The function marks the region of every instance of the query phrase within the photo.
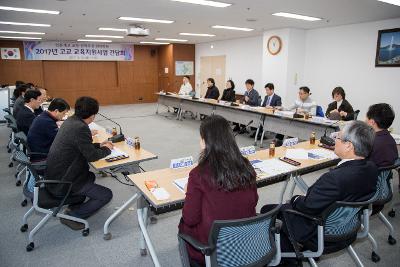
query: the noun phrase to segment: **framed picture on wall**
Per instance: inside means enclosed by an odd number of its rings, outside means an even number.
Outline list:
[[[396,28],[394,29],[380,30],[378,33],[378,37],[376,53],[375,66],[378,67],[400,67],[400,28]]]

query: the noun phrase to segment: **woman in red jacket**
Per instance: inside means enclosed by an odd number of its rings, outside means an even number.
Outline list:
[[[242,156],[236,142],[232,131],[227,120],[220,116],[215,115],[205,118],[200,127],[200,145],[202,150],[200,157],[198,166],[190,172],[189,177],[185,201],[182,214],[182,218],[179,225],[179,232],[192,236],[203,243],[207,245],[210,228],[215,220],[228,220],[245,218],[255,216],[258,197],[256,185],[256,174],[248,159]],[[190,259],[193,265],[204,265],[204,256],[188,244],[188,250]]]

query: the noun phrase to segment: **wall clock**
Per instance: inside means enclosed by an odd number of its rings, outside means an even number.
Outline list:
[[[267,46],[268,52],[272,55],[277,55],[281,50],[282,46],[282,42],[280,37],[276,36],[272,36],[268,39]]]

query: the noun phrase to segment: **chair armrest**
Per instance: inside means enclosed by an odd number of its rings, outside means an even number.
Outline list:
[[[28,156],[37,155],[47,156],[48,154],[48,153],[34,152],[28,152],[27,154]]]
[[[203,244],[197,240],[192,237],[188,235],[179,233],[178,236],[184,240],[186,242],[192,246],[203,254],[209,257],[214,249],[214,248],[211,247],[207,245]]]
[[[305,218],[315,222],[319,225],[323,226],[323,222],[322,218],[318,217],[316,217],[309,215],[306,214],[295,210],[289,209],[283,211],[284,213],[288,213]]]
[[[40,180],[42,181],[38,181],[35,183],[35,187],[41,184],[71,184],[72,186],[72,182],[68,181],[51,180],[50,180]]]
[[[370,200],[361,202],[353,202],[337,201],[336,203],[342,206],[356,207],[365,206],[365,208],[368,208],[368,205],[374,202],[374,200],[372,197]]]

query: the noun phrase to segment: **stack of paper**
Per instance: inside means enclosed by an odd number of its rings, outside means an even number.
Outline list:
[[[296,169],[296,167],[284,162],[279,160],[280,159],[270,159],[268,160],[262,161],[254,164],[253,166],[261,171],[267,174],[267,176],[272,176],[292,171],[292,170]]]
[[[308,151],[304,149],[287,149],[286,152],[286,157],[292,159],[308,159]]]
[[[186,186],[188,182],[188,177],[183,177],[185,178],[182,178],[174,180],[174,184],[181,192],[185,194],[186,193],[185,190]]]
[[[310,158],[317,159],[337,159],[338,157],[333,151],[325,149],[312,149],[308,150],[309,155],[310,154],[315,155],[320,158],[315,158],[311,156]]]
[[[104,158],[106,159],[113,158],[121,156],[129,156],[126,153],[115,147],[111,150],[111,154]]]

